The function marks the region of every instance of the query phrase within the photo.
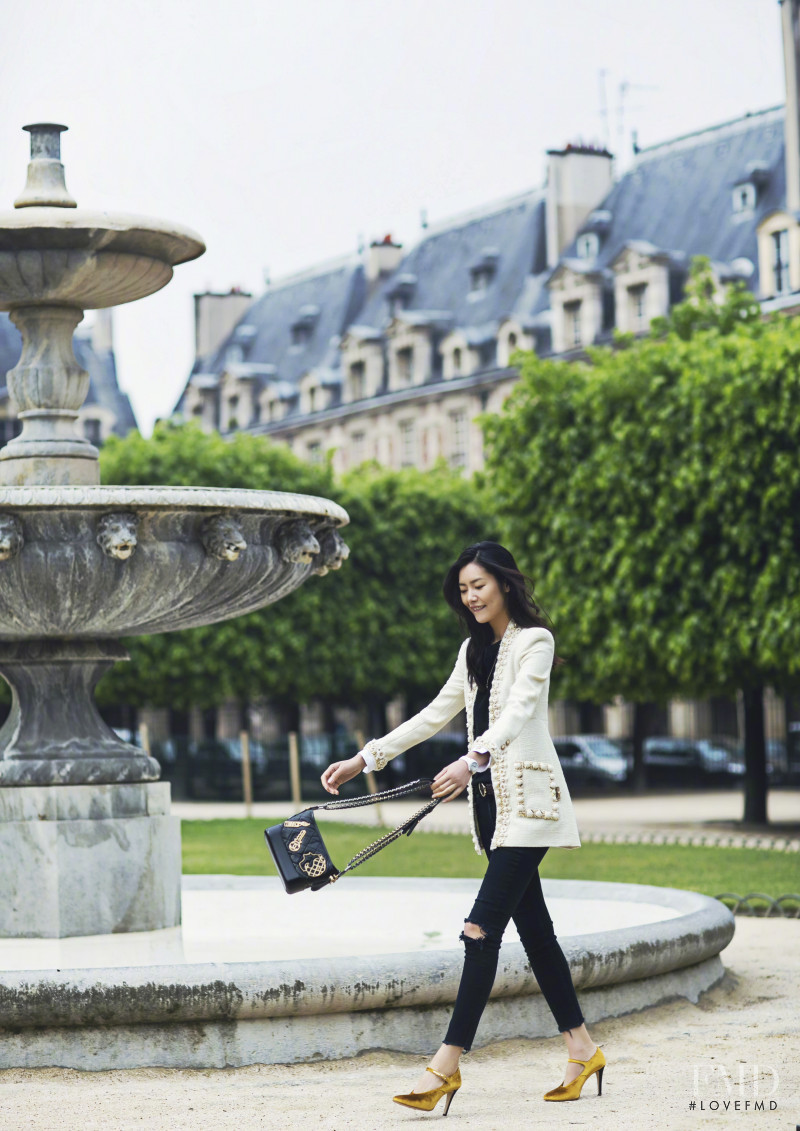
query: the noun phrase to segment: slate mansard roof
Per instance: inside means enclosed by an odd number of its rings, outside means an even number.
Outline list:
[[[95,404],[113,413],[115,422],[112,430],[116,434],[123,436],[138,427],[129,398],[119,387],[113,350],[99,351],[94,347],[90,337],[79,332],[73,339],[74,354],[79,365],[89,373],[90,387],[85,403],[87,407]],[[6,375],[18,362],[21,351],[21,337],[6,313],[0,313],[0,399],[9,396],[5,384]]]
[[[554,269],[547,265],[545,190],[534,190],[428,228],[388,276],[368,285],[362,266],[354,259],[328,269],[322,266],[274,285],[247,310],[234,330],[213,355],[197,360],[192,372],[199,383],[214,387],[227,365],[263,384],[276,381],[279,395],[290,397],[302,375],[314,369],[335,392],[329,406],[335,407],[341,380],[340,340],[346,333],[381,341],[394,320],[430,326],[438,343],[452,329],[463,333],[469,346],[488,346],[480,369],[495,372],[492,348],[503,320],[512,318],[533,335],[537,353],[550,352],[550,280]],[[753,291],[759,293],[757,226],[770,212],[785,207],[784,109],[781,105],[639,151],[632,166],[595,207],[557,262],[581,271],[601,272],[610,286],[612,264],[627,243],[672,257],[680,275],[698,254],[737,274],[735,260],[749,260],[752,273],[739,272]],[[756,187],[755,209],[736,213],[733,207],[733,188],[749,179]],[[578,236],[593,229],[599,236],[599,252],[594,260],[578,259]],[[311,334],[305,346],[292,345],[292,326],[304,316],[310,319]],[[490,281],[484,288],[473,286],[473,272],[488,269]],[[296,397],[283,420],[301,414]],[[440,381],[442,372],[435,367],[428,380]],[[185,389],[175,410],[182,410]]]
[[[600,252],[592,265],[596,270],[607,268],[629,240],[647,241],[659,250],[681,254],[688,265],[694,255],[706,255],[720,264],[730,264],[737,258],[748,258],[755,268],[746,282],[753,291],[759,292],[757,226],[768,213],[785,206],[786,194],[784,154],[784,107],[779,107],[760,112],[640,151],[633,168],[620,179],[595,211],[610,213],[610,223],[601,238]],[[749,214],[734,214],[732,206],[733,187],[751,177],[755,168],[759,184],[755,209]],[[562,255],[562,261],[576,256],[575,240]],[[591,216],[580,232],[591,230]]]
[[[530,192],[463,218],[457,218],[432,230],[403,259],[398,269],[367,304],[358,319],[359,325],[381,330],[392,318],[392,296],[401,278],[408,280],[407,316],[414,312],[437,312],[442,322],[449,320],[452,327],[474,332],[472,336],[479,340],[481,328],[492,337],[501,322],[514,313],[529,276],[543,273],[546,266],[545,212],[542,192]],[[493,280],[484,290],[472,290],[472,272],[483,265],[493,269]]]
[[[363,304],[366,291],[364,271],[358,260],[348,259],[299,274],[278,282],[252,304],[219,348],[207,357],[196,359],[190,378],[199,375],[220,376],[231,361],[250,369],[254,378],[262,386],[270,376],[295,386],[301,376],[312,369],[336,370],[339,365],[339,340]],[[293,344],[293,327],[300,324],[307,325],[308,337],[304,344]],[[182,410],[186,388],[176,406],[177,413]]]

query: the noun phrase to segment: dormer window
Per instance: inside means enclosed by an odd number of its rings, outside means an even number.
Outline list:
[[[308,398],[309,412],[313,414],[316,410],[317,389],[313,387],[308,390]]]
[[[470,268],[470,293],[474,295],[484,293],[491,284],[495,276],[499,259],[499,252],[492,248],[485,248],[478,259]]]
[[[754,183],[747,182],[735,186],[733,190],[732,203],[732,209],[734,214],[740,214],[750,212],[755,208],[756,202],[756,187]]]
[[[303,346],[307,345],[311,337],[311,327],[304,323],[296,323],[291,328],[291,343],[295,346]]]
[[[774,293],[778,295],[790,293],[789,267],[789,233],[786,228],[772,233]]]
[[[475,268],[471,270],[470,279],[470,289],[471,293],[479,293],[487,290],[493,278],[493,272],[484,268]]]
[[[462,367],[462,352],[461,348],[455,348],[453,351],[453,371],[454,375],[460,375]]]
[[[597,256],[599,252],[599,238],[596,232],[586,232],[578,237],[576,247],[578,259],[587,260],[594,260]]]
[[[291,342],[293,346],[304,347],[310,342],[320,311],[318,306],[308,305],[301,308],[297,317],[291,326]]]
[[[410,309],[418,278],[412,274],[402,274],[397,277],[387,294],[392,318],[400,311]]]

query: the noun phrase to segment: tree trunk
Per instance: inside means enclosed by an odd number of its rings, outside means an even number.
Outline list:
[[[633,753],[632,786],[634,793],[640,795],[645,793],[647,788],[646,770],[644,763],[644,743],[647,736],[648,711],[646,703],[636,702],[633,705]]]
[[[745,766],[744,789],[744,808],[743,821],[747,824],[767,825],[768,821],[767,814],[767,783],[766,750],[764,722],[763,689],[761,685],[743,688],[744,722],[744,750]]]
[[[368,708],[368,728],[370,733],[367,737],[379,738],[383,736],[387,733],[386,700],[370,699],[367,704]]]

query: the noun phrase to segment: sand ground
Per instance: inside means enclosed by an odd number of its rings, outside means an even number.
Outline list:
[[[464,1084],[451,1109],[448,1125],[492,1131],[553,1127],[588,1127],[596,1131],[679,1131],[702,1128],[792,1131],[800,1122],[800,921],[739,918],[734,940],[722,954],[727,970],[726,978],[695,1005],[682,1000],[591,1026],[593,1038],[601,1044],[607,1060],[602,1097],[597,1098],[595,1081],[589,1081],[579,1102],[543,1103],[542,1093],[561,1081],[564,1057],[560,1038],[506,1041],[472,1052],[461,1061]],[[45,1131],[117,1131],[145,1127],[160,1131],[248,1131],[252,1128],[382,1131],[440,1118],[444,1103],[432,1114],[416,1113],[392,1104],[391,1095],[411,1089],[422,1059],[378,1050],[353,1059],[296,1066],[260,1066],[223,1070],[140,1070],[87,1073],[58,1069],[0,1071],[0,1128]],[[753,1109],[754,1100],[763,1100],[766,1111]]]

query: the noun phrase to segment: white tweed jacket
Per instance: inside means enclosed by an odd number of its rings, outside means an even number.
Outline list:
[[[466,708],[468,751],[477,740],[492,754],[491,775],[497,809],[496,829],[490,847],[553,847],[578,848],[581,844],[569,791],[548,728],[548,693],[554,653],[554,638],[546,628],[522,628],[511,620],[502,638],[493,675],[489,707],[490,727],[480,736],[473,735],[473,707],[478,687],[470,684],[466,662],[467,639],[462,643],[453,671],[438,695],[427,707],[382,738],[372,740],[363,748],[374,756],[378,770],[399,754],[434,735],[462,710]],[[477,853],[483,850],[476,825],[470,781],[469,790],[471,832]]]

